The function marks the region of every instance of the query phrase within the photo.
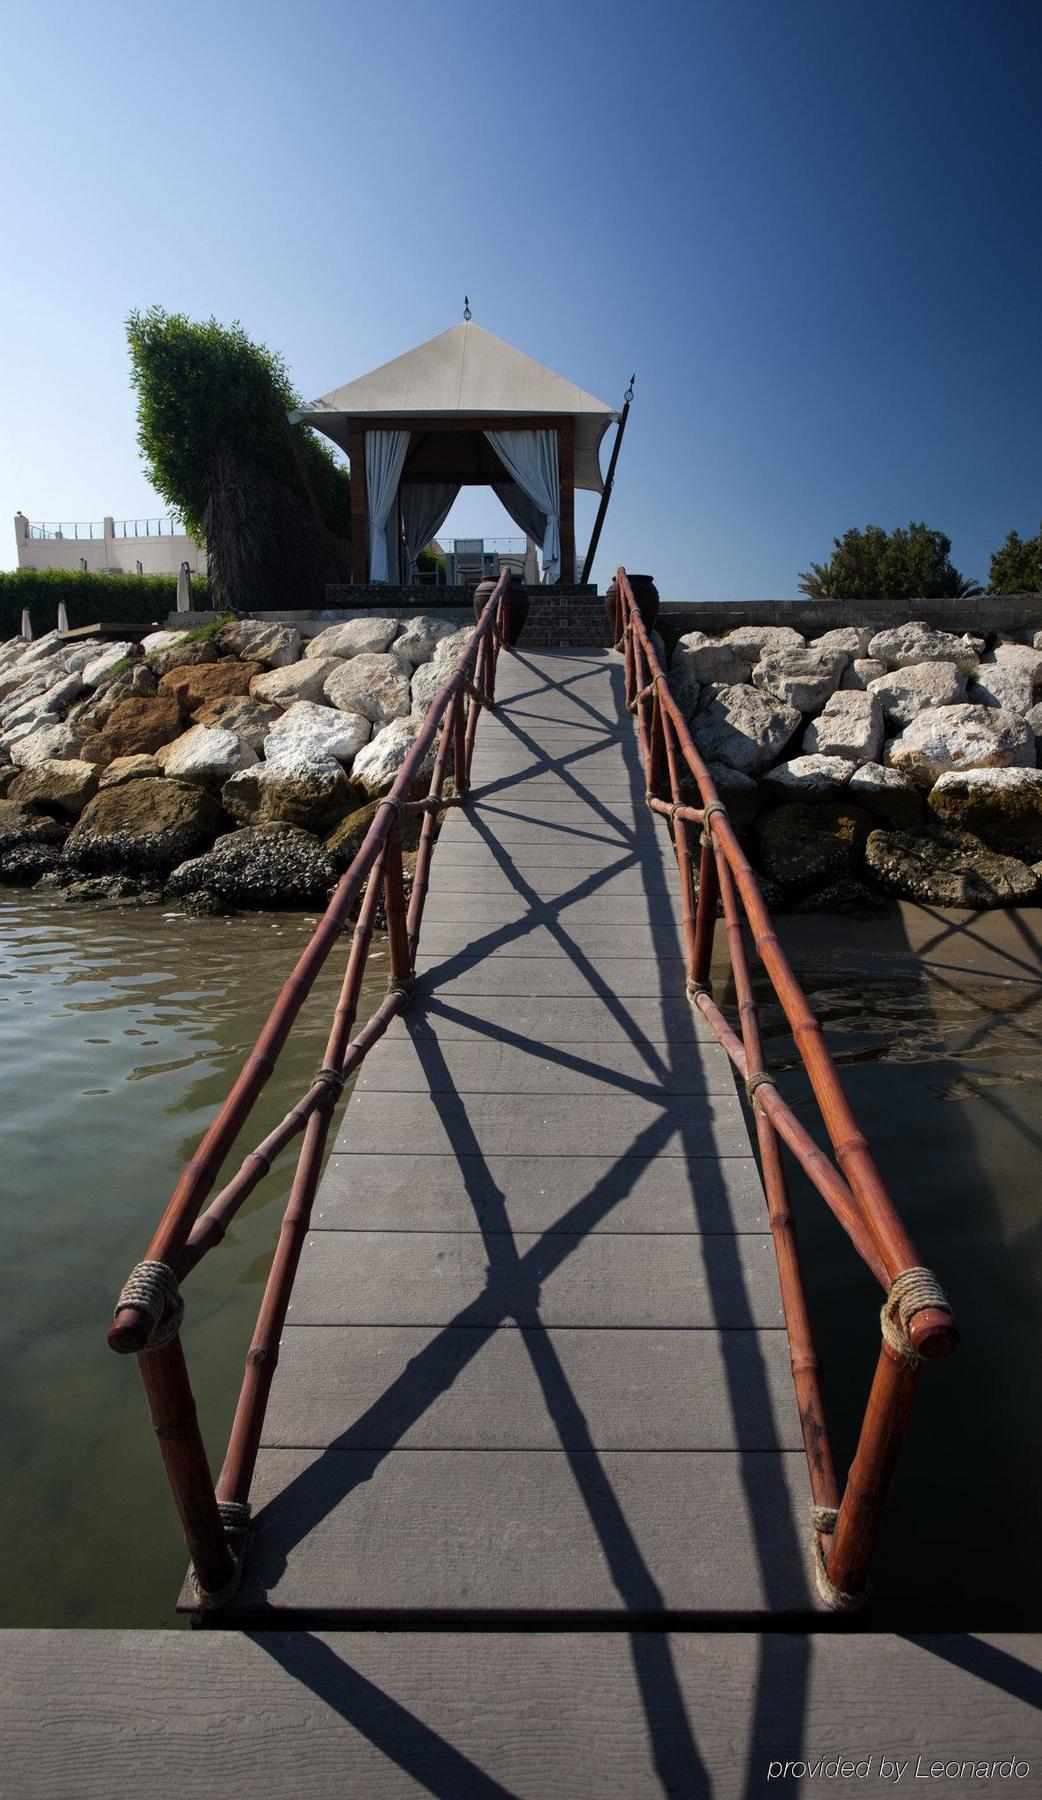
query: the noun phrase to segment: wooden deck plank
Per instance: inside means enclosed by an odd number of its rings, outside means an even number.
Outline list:
[[[240,1589],[228,1615],[239,1620],[277,1611],[377,1620],[477,1617],[649,1617],[816,1610],[809,1546],[809,1500],[803,1452],[573,1451],[351,1451],[264,1448],[259,1454],[255,1484],[255,1530]],[[548,1368],[549,1404],[568,1408],[567,1389]]]
[[[588,922],[579,908],[566,922],[556,918],[552,924],[542,923],[533,916],[480,929],[475,922],[440,923],[425,919],[422,937],[426,957],[448,960],[462,955],[497,956],[556,957],[571,961],[576,953],[592,957],[613,956],[623,947],[627,957],[642,958],[657,966],[668,959],[679,960],[683,953],[679,929],[672,919],[664,919],[654,925],[632,925],[623,933],[614,922]]]
[[[547,1054],[551,1046],[532,1043],[523,1046],[501,1042],[473,1030],[466,1039],[452,1038],[442,1042],[435,1033],[390,1041],[379,1058],[367,1059],[359,1075],[355,1091],[488,1093],[523,1094],[599,1094],[609,1104],[620,1093],[642,1093],[649,1097],[710,1094],[729,1097],[735,1093],[729,1060],[720,1045],[697,1043],[674,1055],[666,1069],[649,1070],[647,1060],[632,1043],[574,1045],[573,1050]]]
[[[574,895],[576,902],[594,896],[606,902],[615,898],[640,898],[652,903],[672,902],[677,879],[663,862],[662,868],[644,866],[636,857],[624,856],[596,871],[582,870],[560,863],[518,866],[516,857],[507,863],[490,855],[480,858],[472,857],[453,862],[435,862],[430,891],[431,896],[451,892],[504,894],[540,902],[555,902]]]
[[[764,1232],[768,1220],[757,1164],[751,1154],[725,1161],[712,1155],[696,1159],[523,1156],[459,1154],[441,1156],[406,1150],[397,1155],[357,1153],[331,1156],[315,1205],[314,1223],[323,1230],[424,1231],[465,1232],[507,1226],[513,1231],[538,1235],[570,1227],[588,1233]]]
[[[469,958],[457,955],[448,960],[432,955],[420,954],[415,965],[425,991],[444,997],[452,995],[478,995],[508,997],[555,996],[561,999],[585,998],[601,993],[615,1003],[659,993],[684,995],[684,964],[679,956],[650,963],[647,958],[590,955],[575,963],[558,957],[511,957]]]
[[[432,924],[462,924],[474,926],[530,921],[534,923],[559,922],[566,925],[577,919],[586,924],[611,925],[615,931],[617,944],[629,943],[629,932],[635,927],[669,925],[680,917],[680,901],[665,893],[661,898],[641,894],[625,895],[584,894],[574,900],[564,895],[560,900],[546,899],[531,903],[514,889],[491,893],[470,891],[463,883],[457,888],[440,885],[428,892],[424,911],[423,932],[425,943]]]
[[[573,885],[593,880],[588,871],[620,871],[629,865],[641,868],[645,886],[661,887],[669,875],[676,881],[672,852],[663,848],[661,855],[619,840],[613,841],[596,832],[566,834],[526,826],[526,836],[506,844],[491,833],[487,842],[477,836],[438,838],[437,860],[444,865],[455,863],[475,867],[497,867],[522,871],[550,866],[569,869]]]
[[[308,1800],[410,1800],[434,1794],[458,1800],[630,1800],[667,1791],[700,1800],[742,1800],[765,1791],[771,1759],[816,1758],[840,1747],[870,1760],[872,1777],[828,1780],[828,1794],[847,1800],[877,1783],[881,1756],[926,1769],[933,1760],[999,1760],[1017,1750],[1036,1765],[1042,1637],[938,1634],[916,1637],[739,1632],[613,1633],[261,1633],[80,1630],[0,1633],[0,1789],[20,1800],[100,1800],[141,1789],[153,1800],[211,1800],[214,1795],[284,1800],[300,1791],[305,1757]],[[789,1779],[771,1786],[809,1796],[823,1783]],[[946,1781],[938,1785],[958,1800],[981,1786]]]
[[[545,1325],[627,1328],[775,1328],[784,1323],[770,1235],[569,1234],[559,1231],[549,1237],[521,1234],[311,1231],[291,1300],[289,1322],[295,1325],[511,1325],[539,1320]]]
[[[541,1152],[563,1157],[595,1154],[625,1156],[743,1155],[748,1149],[748,1136],[738,1095],[698,1095],[655,1100],[629,1094],[613,1095],[610,1109],[600,1096],[548,1094],[513,1096],[491,1093],[466,1096],[356,1092],[345,1107],[336,1144],[340,1151],[375,1151],[423,1145],[428,1153],[483,1152],[505,1155],[526,1154],[538,1143]]]
[[[689,1054],[693,1042],[717,1043],[705,1017],[690,1005],[685,996],[630,997],[623,1000],[601,995],[563,999],[555,994],[517,996],[507,1012],[495,996],[469,995],[465,1001],[455,1001],[432,988],[430,992],[418,987],[406,1014],[396,1018],[388,1029],[386,1042],[397,1036],[437,1032],[438,1037],[463,1036],[473,1029],[509,1042],[521,1039],[553,1045],[624,1040],[639,1046],[650,1071],[665,1068],[664,1045],[673,1046],[673,1054]]]
[[[418,1327],[293,1327],[286,1329],[263,1442],[274,1447],[325,1447],[339,1440],[353,1449],[457,1449],[798,1450],[802,1440],[792,1394],[787,1336],[782,1328],[767,1331],[546,1329],[495,1330]],[[555,1418],[538,1374],[544,1356],[557,1365],[575,1404]]]

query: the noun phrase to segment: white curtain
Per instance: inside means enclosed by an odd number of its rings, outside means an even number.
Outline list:
[[[558,438],[557,430],[512,431],[487,431],[485,435],[512,478],[546,518],[542,543],[544,579],[552,583],[560,580],[560,488]]]
[[[398,578],[396,496],[408,449],[411,433],[403,431],[365,431],[365,466],[369,537],[369,578],[371,582],[384,582]]]
[[[546,535],[547,516],[515,481],[493,483],[493,490],[515,524],[529,537],[541,545]]]
[[[410,483],[402,487],[402,510],[408,568],[406,577],[411,580],[419,553],[434,537],[443,524],[460,490],[460,484],[442,483]]]

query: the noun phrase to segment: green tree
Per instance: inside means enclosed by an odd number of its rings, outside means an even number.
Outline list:
[[[922,522],[911,522],[907,528],[897,527],[888,534],[879,526],[852,528],[834,542],[833,554],[826,564],[814,564],[799,576],[799,591],[813,598],[868,599],[891,597],[906,599],[956,597],[979,594],[979,585],[963,576],[950,560],[951,540],[943,533],[929,528]]]
[[[997,592],[1014,593],[1042,593],[1042,526],[1037,537],[1022,540],[1016,530],[1011,530],[1000,550],[990,558],[989,589]]]
[[[138,441],[152,484],[183,520],[190,534],[207,545],[211,586],[221,605],[299,605],[320,599],[324,581],[345,576],[350,560],[350,478],[326,444],[307,426],[287,427],[286,413],[300,404],[281,357],[250,339],[241,326],[194,320],[156,307],[130,313],[127,323],[132,385],[137,395]]]

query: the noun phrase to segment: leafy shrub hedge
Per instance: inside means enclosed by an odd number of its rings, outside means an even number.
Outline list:
[[[0,573],[0,642],[9,639],[20,630],[22,609],[28,609],[35,638],[56,627],[58,605],[65,603],[70,629],[96,624],[137,624],[157,622],[162,626],[176,605],[177,577],[116,575],[77,571],[23,569]],[[208,605],[205,580],[196,578],[192,584],[194,606],[201,610]]]

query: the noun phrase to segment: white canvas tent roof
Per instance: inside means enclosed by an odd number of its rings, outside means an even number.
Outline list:
[[[377,425],[381,413],[399,419],[450,418],[458,414],[496,417],[523,416],[571,415],[575,420],[575,486],[600,493],[603,487],[598,454],[600,441],[609,423],[618,416],[611,407],[472,322],[467,320],[368,373],[309,403],[290,416],[292,423],[305,420],[347,449],[347,420],[363,418]]]

